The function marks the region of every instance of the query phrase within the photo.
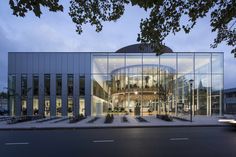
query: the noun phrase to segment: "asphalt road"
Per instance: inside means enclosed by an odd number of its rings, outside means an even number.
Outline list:
[[[220,127],[171,127],[167,128],[132,128],[110,129],[89,129],[67,130],[48,130],[8,131],[0,131],[0,157],[101,157],[125,157],[123,156],[132,157],[148,157],[152,156],[159,157],[225,157],[236,157],[236,130]]]

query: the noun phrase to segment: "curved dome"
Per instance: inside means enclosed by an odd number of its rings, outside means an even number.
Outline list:
[[[116,51],[116,53],[156,53],[153,48],[152,48],[150,44],[145,44],[139,43],[141,44],[135,44],[123,47]],[[163,53],[173,53],[172,49],[166,46],[163,46],[163,47],[160,52]]]

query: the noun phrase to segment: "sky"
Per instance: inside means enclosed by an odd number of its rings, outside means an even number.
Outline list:
[[[75,25],[68,14],[68,1],[62,3],[64,6],[64,12],[58,12],[56,13],[50,12],[45,9],[42,10],[43,14],[41,18],[35,17],[33,13],[29,13],[23,18],[12,15],[12,11],[9,6],[8,1],[0,1],[0,92],[7,86],[8,53],[9,52],[78,52],[82,51],[87,52],[96,52],[100,51],[111,52],[118,50],[120,48],[128,45],[137,43],[137,34],[140,32],[139,25],[141,19],[146,17],[147,13],[137,7],[127,6],[125,13],[117,22],[105,22],[103,29],[100,33],[96,33],[95,28],[85,24],[82,35],[78,35],[75,30]],[[236,65],[236,60],[230,52],[232,48],[226,45],[226,43],[222,43],[215,49],[210,48],[210,44],[213,43],[216,34],[211,32],[210,23],[210,18],[205,18],[197,21],[197,24],[189,34],[186,34],[182,31],[174,35],[170,34],[164,41],[166,45],[176,52],[224,52],[224,88],[226,89],[236,87],[236,70],[233,70]],[[182,19],[183,22],[186,22],[186,19]]]

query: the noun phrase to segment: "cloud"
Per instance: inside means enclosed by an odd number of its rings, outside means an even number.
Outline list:
[[[76,52],[80,51],[87,52],[94,52],[102,51],[111,52],[128,45],[136,43],[137,34],[139,31],[139,23],[141,18],[145,18],[147,14],[138,8],[134,7],[128,6],[123,17],[116,22],[105,22],[102,32],[98,33],[95,32],[95,28],[88,25],[84,25],[84,31],[82,35],[75,34],[75,26],[68,14],[68,7],[64,13],[53,13],[43,10],[43,14],[41,18],[37,18],[33,14],[29,14],[24,18],[18,18],[10,14],[12,14],[6,1],[1,1],[0,4],[0,69],[1,72],[0,77],[0,90],[7,85],[7,52],[11,51],[18,52],[18,51],[25,52],[39,52],[50,51],[54,52],[65,51]],[[236,61],[230,53],[230,47],[228,47],[223,43],[216,49],[211,49],[210,45],[213,41],[215,34],[211,32],[209,25],[209,19],[199,20],[199,21],[194,29],[187,36],[184,32],[180,32],[175,35],[168,36],[166,40],[166,45],[173,49],[175,51],[182,52],[180,51],[189,52],[203,52],[218,51],[225,52],[225,88],[236,87],[236,74],[231,71],[236,65]]]

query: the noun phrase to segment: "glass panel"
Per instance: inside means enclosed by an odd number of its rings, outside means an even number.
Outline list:
[[[68,88],[68,96],[73,96],[73,74],[68,74],[68,80],[67,84]]]
[[[62,75],[60,74],[56,74],[56,94],[57,96],[61,96],[62,94]]]
[[[119,111],[124,110],[130,113],[131,114],[137,115],[141,115],[142,109],[142,94],[143,80],[142,75],[143,69],[142,60],[142,56],[140,55],[135,56],[131,56],[131,54],[127,54],[126,59],[126,68],[123,70],[127,72],[124,79],[122,79],[124,76],[118,73],[114,76],[120,76],[120,80],[125,83],[125,91],[121,92],[122,93],[118,92],[115,94],[113,94],[113,99],[117,99],[115,104],[113,103],[115,111]]]
[[[26,106],[27,102],[27,91],[28,93],[27,89],[28,91],[27,86],[27,76],[26,74],[22,74],[21,77],[21,95],[22,93],[21,98],[21,115],[27,115],[27,104]]]
[[[33,75],[33,96],[38,96],[39,94],[39,76],[37,75]]]
[[[16,107],[15,104],[16,97],[18,94],[16,92],[16,76],[14,75],[9,75],[8,78],[8,89],[9,99],[10,115],[13,116],[15,115],[15,110],[16,112],[15,107]]]
[[[200,73],[204,74],[207,73],[211,73],[211,54],[209,53],[195,53],[195,73]]]
[[[107,101],[108,97],[108,83],[107,76],[105,75],[93,75],[93,95]]]
[[[80,76],[80,82],[79,87],[80,89],[79,90],[80,96],[84,96],[85,94],[85,76]]]
[[[223,53],[213,53],[212,56],[212,73],[224,74],[223,73]]]
[[[27,104],[26,106],[27,102],[25,98],[22,98],[21,103],[22,107],[21,105],[22,109],[21,107],[21,115],[27,115]]]
[[[168,53],[160,55],[160,65],[165,67],[170,73],[176,73],[176,53]],[[182,68],[181,70],[183,70]]]
[[[57,116],[61,116],[62,114],[62,101],[61,97],[57,97],[56,100],[56,114]]]
[[[36,98],[33,98],[33,113],[34,115],[38,115],[39,105],[38,104],[38,100],[39,102],[38,98],[34,97]]]
[[[45,105],[44,103],[45,107],[44,109],[45,113],[45,116],[50,116],[50,98],[49,97],[45,97]]]
[[[194,73],[193,68],[193,64],[194,62],[193,57],[194,57],[193,53],[178,53],[178,73]]]
[[[85,115],[85,99],[83,98],[81,98],[79,99],[80,103],[80,109],[79,113]]]
[[[74,98],[70,97],[68,99],[68,110],[67,108],[68,112],[68,116],[72,116],[73,110],[73,99]]]
[[[44,84],[45,92],[45,96],[50,96],[50,74],[45,74],[44,77]]]
[[[211,100],[212,98],[211,103],[212,103],[211,110],[212,114],[216,114],[218,115],[222,113],[221,108],[222,110],[222,100],[223,84],[223,75],[212,75],[212,89]]]
[[[159,66],[159,56],[153,55],[146,55],[148,54],[145,55],[144,53],[143,58],[143,66],[151,66],[155,67]]]
[[[102,73],[106,74],[108,69],[107,70],[108,59],[107,55],[93,55],[92,58],[92,65],[93,63],[92,68],[92,73]]]
[[[136,74],[138,73],[142,73],[142,56],[126,56],[126,73],[130,73],[128,74],[132,73]]]
[[[120,55],[116,54],[118,55],[111,55],[107,57],[109,57],[108,60],[108,73],[112,73],[114,69],[115,70],[116,70],[120,68],[124,68],[125,64],[125,58],[124,54]]]
[[[125,108],[123,109],[131,114],[137,115],[141,115],[142,101],[142,89],[143,85],[142,80],[142,73],[140,72],[139,73],[127,74],[126,77],[126,90],[124,94],[119,94],[118,97],[121,101],[118,102],[124,102],[121,104],[118,103],[119,107]],[[133,66],[135,67],[130,67],[131,70],[138,67]],[[142,67],[140,65],[140,69],[139,71],[142,71]]]
[[[195,76],[195,95],[195,102],[196,106],[195,107],[195,114],[202,115],[210,115],[211,113],[211,79],[211,75],[203,74],[198,74],[196,75]]]
[[[191,74],[188,74],[184,75],[178,75],[177,82],[176,100],[177,105],[176,108],[177,108],[176,111],[178,115],[189,116],[190,114],[191,96],[190,82],[188,82],[192,79],[193,81],[193,75]],[[194,94],[194,85],[193,83],[192,92],[192,97]],[[194,103],[192,103],[193,107],[192,109],[194,110]]]
[[[21,96],[26,97],[27,97],[27,75],[26,74],[22,74],[21,77]]]
[[[50,116],[50,74],[45,74],[44,77],[44,86],[45,100],[44,106],[45,116]]]
[[[92,76],[93,84],[93,98],[94,108],[93,112],[97,115],[101,115],[105,112],[106,114],[108,110],[108,104],[109,104],[108,100],[108,96],[110,91],[111,85],[110,81],[108,79],[107,75],[94,75]]]

